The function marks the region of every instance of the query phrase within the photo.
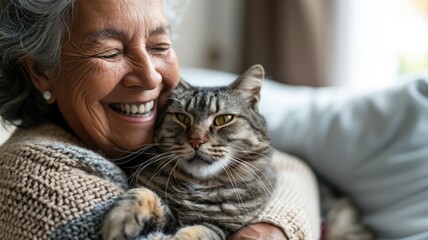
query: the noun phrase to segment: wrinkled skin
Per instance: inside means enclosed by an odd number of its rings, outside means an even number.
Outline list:
[[[256,223],[258,224],[253,224],[246,227],[245,227],[238,232],[232,235],[230,239],[231,240],[286,240],[288,239],[284,234],[282,230],[272,225],[264,223]]]

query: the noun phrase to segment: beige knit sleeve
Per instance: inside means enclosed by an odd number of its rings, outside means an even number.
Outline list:
[[[314,240],[319,239],[320,233],[320,219],[319,206],[318,189],[315,177],[306,164],[295,157],[275,150],[273,157],[273,161],[277,170],[277,181],[276,188],[272,197],[265,209],[253,222],[263,222],[272,224],[281,228],[289,239],[297,239]]]
[[[112,164],[94,154],[90,155],[61,147],[45,146],[33,144],[33,145],[4,148],[0,148],[0,171],[0,239],[16,240],[29,239],[100,239],[99,231],[104,214],[111,208],[115,198],[124,192],[122,185],[115,178],[119,179],[120,173]]]

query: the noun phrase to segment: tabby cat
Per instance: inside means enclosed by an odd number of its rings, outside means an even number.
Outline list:
[[[265,205],[270,196],[275,184],[275,172],[271,163],[271,148],[265,121],[257,110],[264,71],[260,65],[254,65],[229,86],[214,88],[196,88],[182,81],[174,91],[167,108],[160,120],[155,136],[156,146],[143,154],[150,157],[134,170],[134,179],[139,188],[134,188],[121,197],[106,218],[103,228],[103,238],[108,239],[132,239],[142,234],[147,239],[225,239],[253,219]]]

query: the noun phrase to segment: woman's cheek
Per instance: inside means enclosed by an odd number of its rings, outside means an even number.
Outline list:
[[[68,81],[68,84],[66,84],[70,91],[74,91],[76,90],[80,92],[80,94],[85,94],[87,99],[96,101],[108,95],[118,83],[122,77],[119,76],[121,67],[117,63],[115,64],[103,62],[105,60],[99,59],[87,59],[82,61],[75,61],[71,68],[64,68],[65,81]]]
[[[109,94],[114,88],[118,85],[125,74],[124,70],[127,68],[120,62],[111,63],[109,62],[99,62],[93,65],[90,71],[87,75],[88,87],[94,91],[98,91],[97,98],[102,98]]]
[[[159,61],[162,77],[163,75],[163,82],[166,88],[172,89],[176,87],[179,81],[180,77],[179,65],[177,57],[175,52],[172,48],[167,56]]]

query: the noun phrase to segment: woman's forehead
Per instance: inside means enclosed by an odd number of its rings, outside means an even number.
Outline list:
[[[111,34],[112,33],[122,34],[128,30],[134,30],[143,31],[148,34],[152,34],[161,31],[169,30],[168,23],[164,13],[162,0],[86,0],[78,2],[77,9],[73,22],[73,25],[71,30],[72,34],[82,35],[80,37],[86,39],[89,37],[96,35],[105,36],[105,33]]]

